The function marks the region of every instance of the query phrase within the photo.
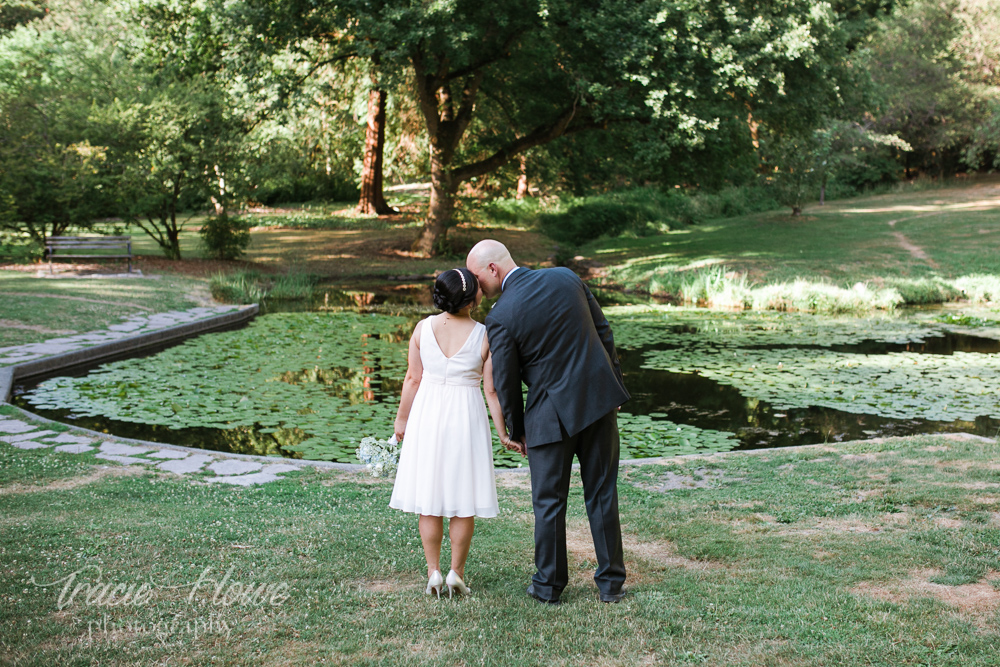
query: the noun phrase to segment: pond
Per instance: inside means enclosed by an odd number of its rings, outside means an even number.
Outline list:
[[[977,330],[936,321],[931,312],[862,318],[789,313],[724,312],[652,305],[606,307],[621,353],[626,383],[633,397],[620,414],[623,459],[805,444],[926,432],[963,431],[994,437],[1000,429],[1000,326],[988,312]],[[14,402],[43,416],[116,435],[237,452],[351,462],[361,437],[390,435],[406,365],[407,341],[415,323],[428,314],[420,293],[381,297],[367,292],[329,294],[298,313],[273,307],[243,329],[205,335],[152,355],[109,363],[76,376],[56,377],[16,388]],[[505,451],[494,441],[497,466],[517,466],[525,461]]]

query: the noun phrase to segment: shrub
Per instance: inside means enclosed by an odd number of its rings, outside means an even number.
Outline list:
[[[500,198],[487,201],[474,208],[473,215],[480,217],[500,227],[508,228],[537,221],[539,214],[543,207],[543,202],[537,198],[512,199],[508,198]]]
[[[629,218],[636,216],[636,211],[630,206],[612,202],[594,201],[570,207],[565,213],[543,214],[540,218],[541,229],[546,235],[558,242],[579,245],[603,236],[618,236],[626,229]]]
[[[223,260],[231,260],[239,258],[251,241],[249,222],[238,217],[233,217],[224,213],[209,218],[202,226],[199,232],[204,247],[211,258]]]
[[[0,232],[0,259],[14,263],[26,263],[42,258],[44,253],[42,247],[26,235],[21,234]]]
[[[906,304],[917,305],[940,303],[957,299],[961,294],[960,290],[942,279],[938,278],[923,278],[921,279],[895,279],[886,281],[888,285],[897,291]]]
[[[696,223],[700,217],[697,209],[686,195],[673,191],[661,191],[650,188],[639,188],[578,199],[565,204],[565,210],[538,215],[540,229],[547,235],[558,242],[579,245],[603,236],[617,237],[627,232],[640,236],[664,233],[685,224]]]
[[[692,196],[692,203],[702,218],[722,218],[735,217],[773,210],[781,208],[780,204],[775,200],[772,190],[760,184],[744,185],[727,187],[714,192],[700,192]]]

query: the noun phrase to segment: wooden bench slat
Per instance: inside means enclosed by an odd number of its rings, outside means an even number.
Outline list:
[[[57,258],[65,258],[69,259],[76,258],[120,258],[131,257],[131,255],[125,254],[74,254],[68,255],[52,255]]]
[[[52,259],[77,259],[128,258],[128,272],[131,273],[131,265],[133,256],[131,248],[131,236],[88,237],[59,236],[46,239],[46,251],[49,260],[50,272],[53,272]],[[123,250],[126,254],[82,254],[66,252],[66,250],[97,249]]]

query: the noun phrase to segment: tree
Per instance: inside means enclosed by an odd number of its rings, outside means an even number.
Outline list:
[[[244,130],[241,117],[234,117],[223,92],[210,85],[199,82],[172,82],[160,87],[148,86],[141,95],[127,99],[119,98],[94,118],[102,124],[106,143],[109,147],[122,217],[140,228],[158,243],[165,256],[171,259],[181,259],[180,234],[190,216],[213,201],[218,203],[217,212],[223,214],[240,193],[239,167]]]
[[[852,121],[830,120],[821,128],[808,133],[787,132],[782,134],[765,133],[760,139],[764,179],[772,188],[777,202],[792,209],[792,216],[800,215],[805,202],[815,188],[819,187],[819,203],[824,204],[827,181],[831,175],[848,172],[856,175],[860,172],[872,171],[878,161],[872,154],[880,148],[910,150],[910,146],[896,136],[877,133],[867,126]],[[864,179],[855,176],[860,185]]]
[[[849,173],[851,182],[861,186],[889,178],[894,180],[898,166],[894,159],[881,157],[877,153],[881,150],[911,151],[912,147],[897,136],[878,133],[872,129],[872,123],[863,124],[851,121],[833,120],[814,133],[815,139],[814,161],[820,184],[819,204],[824,205],[827,182],[831,175]],[[888,174],[880,167],[887,164],[892,165]]]
[[[0,0],[0,35],[10,31],[20,25],[24,25],[43,17],[48,11],[45,0]]]
[[[830,107],[841,103],[849,72],[838,63],[885,1],[844,0],[840,9],[803,0],[749,5],[738,1],[590,0],[583,2],[521,0],[489,5],[471,0],[427,4],[410,0],[351,0],[319,4],[303,0],[245,0],[233,6],[268,40],[284,44],[318,64],[332,57],[357,57],[377,63],[380,84],[395,95],[412,95],[419,105],[430,153],[431,199],[425,223],[413,249],[427,255],[445,248],[459,188],[496,172],[527,151],[588,130],[605,130],[636,122],[649,128],[640,151],[652,162],[667,167],[677,151],[701,151],[717,128],[745,121],[748,111],[774,128],[798,124],[811,131]],[[635,154],[640,146],[616,145],[615,155]],[[751,142],[743,140],[736,150],[746,153]],[[714,149],[720,162],[727,146]]]
[[[904,157],[907,171],[927,171],[940,174],[952,173],[957,166],[961,146],[966,142],[974,123],[975,112],[971,92],[961,78],[962,64],[953,45],[962,28],[954,16],[960,0],[917,0],[911,3],[899,5],[871,37],[864,58],[859,61],[870,74],[879,91],[882,101],[874,110],[877,132],[897,135],[913,147]]]
[[[41,248],[48,237],[62,234],[71,228],[85,229],[110,208],[105,149],[98,143],[92,143],[86,132],[90,79],[86,62],[70,34],[53,28],[49,19],[37,26],[15,28],[0,41],[0,209],[0,228],[29,235]]]
[[[386,108],[387,92],[374,85],[369,92],[366,133],[359,202],[356,210],[361,214],[376,215],[391,215],[399,212],[385,202],[383,188],[383,167],[386,121]]]
[[[108,148],[123,217],[155,239],[168,259],[181,259],[179,239],[186,217],[211,205],[217,215],[224,215],[250,191],[244,167],[246,136],[270,110],[274,93],[267,62],[255,62],[260,79],[251,85],[233,74],[228,40],[237,41],[228,24],[215,20],[214,9],[201,3],[186,3],[175,0],[120,0],[114,9],[124,36],[115,46],[124,57],[113,77],[114,100],[93,112],[91,119]]]
[[[962,157],[963,162],[971,168],[978,169],[988,165],[994,168],[1000,168],[1000,6],[992,0],[965,0],[959,6],[956,17],[962,27],[955,44],[959,59],[963,66],[962,78],[976,97],[976,123]]]

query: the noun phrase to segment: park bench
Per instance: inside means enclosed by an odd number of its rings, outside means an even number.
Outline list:
[[[45,250],[49,263],[50,274],[53,272],[52,259],[74,259],[83,258],[87,259],[102,258],[128,258],[128,272],[131,273],[132,256],[131,243],[131,236],[55,236],[47,238]],[[76,250],[116,250],[123,251],[124,254],[113,254],[109,253],[97,254],[76,254]]]

